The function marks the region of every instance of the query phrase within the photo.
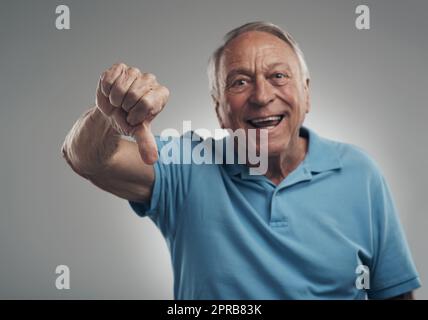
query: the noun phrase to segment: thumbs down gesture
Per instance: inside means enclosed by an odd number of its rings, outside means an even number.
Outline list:
[[[158,160],[158,154],[155,139],[151,131],[151,123],[156,116],[162,111],[168,100],[169,96],[169,90],[157,82],[156,78],[153,74],[141,72],[138,68],[130,67],[122,63],[118,63],[103,72],[100,78],[96,94],[96,105],[102,112],[106,116],[111,120],[112,124],[121,134],[134,137],[138,145],[140,154],[143,161],[147,164],[152,165]]]

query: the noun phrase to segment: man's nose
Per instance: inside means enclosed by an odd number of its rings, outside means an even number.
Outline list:
[[[264,78],[259,78],[257,79],[254,87],[253,92],[250,98],[250,102],[256,105],[261,107],[265,106],[274,100],[275,95],[274,93],[274,89],[272,85],[268,80],[263,77]]]

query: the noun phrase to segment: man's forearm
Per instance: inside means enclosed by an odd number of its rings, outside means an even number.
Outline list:
[[[99,172],[107,166],[108,162],[117,149],[119,140],[121,139],[121,135],[116,129],[112,127],[111,123],[107,117],[105,117],[97,107],[93,107],[84,113],[76,122],[66,137],[62,147],[62,155],[75,172],[84,177],[88,177]]]

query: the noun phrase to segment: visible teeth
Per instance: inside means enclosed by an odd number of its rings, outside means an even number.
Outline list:
[[[277,121],[281,120],[282,117],[280,116],[272,116],[264,118],[259,118],[251,120],[251,122],[256,124],[259,123],[269,121]]]

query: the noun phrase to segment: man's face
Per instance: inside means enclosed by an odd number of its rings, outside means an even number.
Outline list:
[[[236,130],[240,128],[260,130],[262,128],[268,130],[269,143],[268,148],[269,156],[279,155],[290,146],[297,145],[299,129],[310,107],[309,98],[308,82],[302,76],[297,56],[288,44],[273,35],[264,32],[252,31],[243,34],[232,40],[226,47],[220,62],[219,71],[219,77],[221,96],[216,107],[217,114],[222,127]]]

